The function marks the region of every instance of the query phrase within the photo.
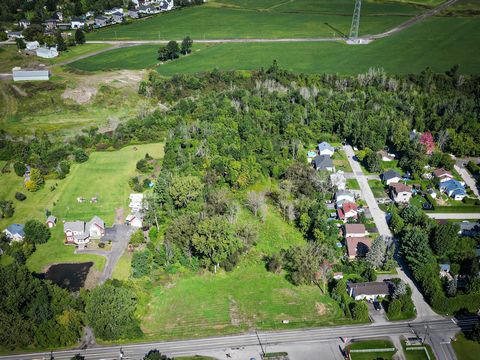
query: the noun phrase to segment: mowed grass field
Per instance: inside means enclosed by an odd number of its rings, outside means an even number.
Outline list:
[[[353,46],[341,43],[228,43],[213,45],[195,45],[191,55],[158,66],[156,70],[167,77],[180,73],[193,73],[211,70],[215,68],[223,70],[252,70],[270,66],[275,58],[281,67],[296,72],[354,74],[365,72],[370,68],[382,68],[391,73],[400,74],[417,73],[429,67],[436,71],[443,72],[449,69],[455,64],[460,64],[460,73],[471,74],[480,74],[480,54],[477,50],[477,40],[480,36],[480,17],[458,18],[442,18],[438,17],[429,19],[390,37],[376,41],[368,45]],[[157,62],[156,57],[159,45],[142,45],[136,47],[114,50],[72,63],[71,67],[86,71],[108,70],[115,68],[137,69],[154,67]]]
[[[113,152],[100,152],[92,153],[89,160],[85,163],[72,165],[70,174],[63,180],[47,180],[45,186],[36,193],[28,193],[23,186],[23,179],[15,175],[13,171],[7,174],[0,174],[0,199],[13,200],[15,207],[14,217],[0,220],[1,230],[12,223],[23,223],[27,220],[33,218],[45,220],[45,209],[49,209],[58,219],[58,224],[52,233],[52,238],[48,243],[37,246],[37,250],[28,260],[28,266],[35,271],[39,271],[48,264],[59,262],[80,262],[90,260],[95,261],[97,268],[103,267],[104,261],[103,257],[88,255],[73,255],[74,247],[63,245],[62,220],[89,220],[95,215],[100,216],[108,226],[112,226],[115,216],[115,209],[124,208],[126,217],[128,209],[128,197],[131,192],[127,179],[136,174],[135,163],[148,153],[155,158],[163,158],[163,143],[131,146]],[[78,203],[76,199],[80,196],[89,199],[93,196],[98,196],[98,203]],[[21,203],[13,198],[16,191],[25,193],[28,198]],[[56,189],[51,191],[49,186],[57,184]]]
[[[87,40],[133,40],[182,39],[186,34],[195,39],[254,38],[307,37],[321,37],[332,36],[335,32],[338,37],[339,32],[348,33],[354,6],[354,2],[349,0],[297,0],[291,1],[279,0],[257,1],[210,1],[203,5],[173,11],[123,25],[113,26],[95,31],[87,36]],[[425,9],[410,3],[397,2],[364,1],[362,5],[362,19],[361,34],[371,34],[384,31],[404,21]],[[326,22],[338,30],[337,32],[325,24]]]
[[[232,272],[206,273],[202,274],[180,275],[161,285],[143,284],[139,285],[147,294],[139,310],[142,320],[142,327],[146,339],[164,339],[205,336],[240,332],[254,328],[263,329],[285,329],[297,327],[340,324],[352,321],[344,318],[337,304],[327,295],[323,295],[317,286],[295,286],[286,280],[285,273],[277,274],[267,272],[262,258],[281,249],[304,243],[304,239],[297,229],[283,221],[279,214],[273,207],[269,207],[268,214],[264,223],[257,222],[245,209],[240,212],[240,221],[247,221],[258,227],[259,233],[258,243],[246,254]],[[289,320],[291,324],[282,324],[282,320]]]

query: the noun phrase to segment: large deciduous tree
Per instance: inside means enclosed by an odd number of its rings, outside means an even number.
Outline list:
[[[190,202],[196,200],[201,193],[203,186],[202,182],[198,177],[192,176],[176,176],[172,178],[168,191],[173,201],[175,207],[180,208],[187,206]]]
[[[33,220],[28,220],[25,224],[24,228],[25,236],[25,241],[34,244],[42,244],[47,242],[51,236],[51,233],[48,227],[44,223],[37,220],[31,219]]]

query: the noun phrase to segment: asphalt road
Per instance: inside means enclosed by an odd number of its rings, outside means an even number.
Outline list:
[[[340,338],[357,339],[363,339],[405,335],[412,336],[416,335],[428,340],[434,339],[440,350],[437,360],[456,359],[449,355],[448,343],[453,335],[461,329],[452,319],[441,319],[434,321],[417,323],[413,322],[399,322],[375,325],[360,325],[285,331],[252,333],[222,337],[215,337],[200,339],[165,342],[155,342],[144,344],[136,344],[120,346],[111,346],[91,348],[84,350],[74,350],[53,352],[54,360],[68,360],[77,353],[81,353],[88,360],[113,359],[120,359],[120,349],[122,349],[125,359],[141,359],[150,349],[157,349],[161,352],[170,356],[216,353],[223,352],[228,353],[232,350],[247,350],[251,352],[252,348],[256,349],[257,353],[261,353],[260,342],[264,348],[282,345],[286,350],[290,344],[312,343],[336,341]],[[29,353],[31,354],[1,356],[0,360],[49,359],[50,353]],[[462,326],[471,326],[473,320],[468,319]]]
[[[430,218],[442,220],[443,219],[454,219],[459,220],[476,219],[480,219],[480,213],[427,213],[427,214]]]

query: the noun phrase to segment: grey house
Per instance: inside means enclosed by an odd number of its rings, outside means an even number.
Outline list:
[[[320,170],[333,172],[334,171],[334,167],[332,159],[327,155],[319,155],[314,158],[312,162],[315,169],[318,171]]]
[[[139,14],[137,10],[131,9],[129,9],[127,14],[130,18],[137,19],[139,18]]]
[[[109,20],[110,19],[104,16],[100,15],[100,16],[95,17],[94,22],[95,26],[98,27],[103,27],[107,25]]]
[[[112,14],[112,18],[113,22],[118,23],[122,23],[124,19],[124,18],[123,14],[119,12],[116,12]]]
[[[382,174],[382,180],[388,185],[392,183],[398,183],[401,179],[401,175],[397,172],[393,170],[388,170]]]

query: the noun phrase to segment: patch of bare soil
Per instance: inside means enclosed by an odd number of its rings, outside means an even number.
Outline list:
[[[101,272],[92,268],[91,268],[85,280],[84,288],[88,290],[93,288],[96,287],[99,282],[101,274]]]
[[[28,95],[25,91],[21,89],[17,86],[15,85],[11,85],[11,87],[15,94],[22,97],[27,97]]]
[[[121,70],[113,72],[90,75],[77,76],[78,81],[74,88],[67,88],[62,95],[62,99],[69,99],[79,104],[85,104],[90,102],[96,95],[100,86],[103,85],[108,85],[117,88],[121,88],[130,87],[138,90],[138,86],[144,75],[144,71]]]
[[[115,211],[115,224],[123,224],[124,214],[124,209],[122,208],[117,208]]]
[[[327,312],[327,306],[326,308],[325,304],[316,302],[315,307],[317,314],[321,316],[326,314]]]

